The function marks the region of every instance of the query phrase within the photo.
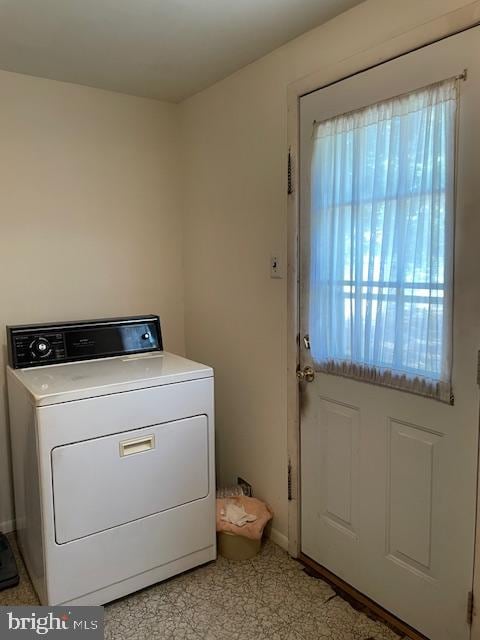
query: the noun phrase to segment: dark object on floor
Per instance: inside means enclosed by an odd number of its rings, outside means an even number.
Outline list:
[[[19,576],[16,561],[12,550],[6,536],[0,532],[0,590],[1,590],[17,586],[19,582]]]

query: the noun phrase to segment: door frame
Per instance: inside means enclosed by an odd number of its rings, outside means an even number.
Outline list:
[[[318,90],[440,40],[480,25],[480,0],[476,0],[468,5],[413,28],[387,41],[356,54],[289,84],[287,88],[287,151],[290,177],[287,201],[287,448],[289,471],[288,532],[288,552],[294,557],[299,557],[301,544],[300,529],[300,416],[299,389],[296,377],[296,370],[299,363],[299,256],[299,193],[298,189],[299,119],[300,98],[306,94]],[[477,508],[473,591],[475,604],[480,598],[480,506],[479,491],[477,487]],[[471,640],[480,640],[480,606],[474,606]],[[480,488],[480,464],[476,486]]]

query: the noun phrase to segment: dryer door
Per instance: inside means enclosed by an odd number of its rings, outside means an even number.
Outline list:
[[[208,427],[207,417],[203,415],[65,445],[54,448],[51,456],[53,483],[56,543],[62,544],[203,498],[209,494]]]

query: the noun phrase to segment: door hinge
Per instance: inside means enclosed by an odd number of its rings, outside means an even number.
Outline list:
[[[467,623],[471,626],[473,622],[474,608],[474,596],[473,591],[469,591],[467,598]]]
[[[477,353],[477,385],[480,386],[480,349]]]
[[[292,161],[292,157],[290,149],[289,148],[288,157],[287,179],[287,192],[290,196],[293,192],[293,178]]]
[[[292,491],[292,467],[290,459],[288,462],[288,501],[292,501],[293,500]]]

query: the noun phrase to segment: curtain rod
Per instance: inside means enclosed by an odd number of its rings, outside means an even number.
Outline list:
[[[468,70],[466,67],[462,73],[451,77],[434,83],[422,88],[427,88],[435,85],[440,84],[449,80],[466,81],[467,77]],[[417,91],[422,90],[420,89],[404,92],[404,93],[389,99],[382,100],[373,104],[378,104],[389,101],[394,98],[397,98],[408,95]],[[367,105],[367,106],[340,114],[332,117],[335,118],[357,112],[374,105]],[[329,118],[326,120],[317,121],[316,119],[313,120],[312,125],[316,125],[325,122],[331,118]],[[321,91],[322,89],[317,90]]]

